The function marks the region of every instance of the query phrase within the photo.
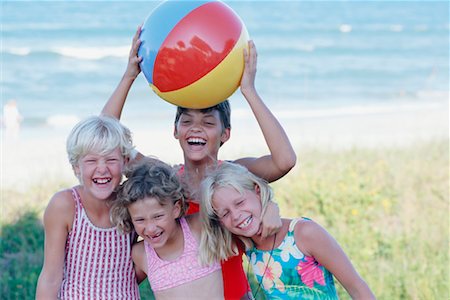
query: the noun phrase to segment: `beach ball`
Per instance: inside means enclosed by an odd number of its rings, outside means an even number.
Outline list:
[[[149,15],[143,24],[140,37],[141,45],[138,53],[143,59],[140,65],[142,71],[146,79],[153,90],[159,97],[175,105],[187,108],[201,109],[213,106],[227,99],[239,86],[244,67],[244,60],[243,49],[248,47],[248,32],[240,17],[228,6],[220,1],[181,1],[167,0],[158,5]]]

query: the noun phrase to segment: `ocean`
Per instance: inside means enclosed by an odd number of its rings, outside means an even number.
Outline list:
[[[421,111],[424,107],[437,106],[447,107],[449,82],[449,1],[330,1],[224,1],[240,15],[257,47],[258,55],[257,89],[267,105],[281,118],[314,118],[406,110]],[[149,1],[129,2],[108,1],[1,1],[1,104],[15,98],[23,118],[23,129],[29,132],[71,126],[79,119],[92,114],[98,114],[118,83],[126,67],[131,40],[137,28],[159,2]],[[160,118],[172,118],[175,107],[154,95],[142,73],[132,87],[123,115],[124,123],[152,122],[156,127]],[[252,113],[238,90],[230,99],[234,118],[247,118]]]

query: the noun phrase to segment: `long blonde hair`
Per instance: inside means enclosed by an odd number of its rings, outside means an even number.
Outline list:
[[[271,188],[265,180],[256,176],[240,165],[228,162],[224,162],[205,177],[200,187],[201,205],[200,213],[202,220],[202,232],[200,244],[200,258],[203,263],[209,264],[215,261],[228,259],[228,258],[238,254],[238,250],[234,240],[235,235],[222,226],[214,208],[212,203],[216,189],[225,187],[234,189],[242,194],[246,191],[255,191],[255,186],[259,187],[262,207],[262,213],[264,213],[268,203],[273,199],[273,192]],[[251,239],[243,237],[239,237],[244,243],[247,249],[253,246]]]

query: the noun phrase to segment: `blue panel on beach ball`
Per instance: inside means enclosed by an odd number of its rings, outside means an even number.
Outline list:
[[[153,72],[155,60],[159,50],[162,44],[173,28],[178,22],[194,9],[202,5],[212,1],[179,1],[169,0],[162,3],[153,9],[143,24],[140,39],[142,43],[139,50],[138,55],[144,59],[141,63],[141,68],[148,82],[153,84]]]

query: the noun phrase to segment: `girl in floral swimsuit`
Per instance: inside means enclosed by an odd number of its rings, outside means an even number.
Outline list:
[[[234,236],[239,236],[246,246],[247,254],[259,284],[253,294],[265,293],[268,298],[284,299],[288,298],[297,299],[338,299],[333,279],[333,274],[347,291],[353,299],[375,299],[370,289],[354,268],[352,264],[338,244],[321,226],[311,220],[304,218],[291,220],[282,218],[282,227],[280,231],[265,238],[257,234],[261,223],[261,216],[267,204],[273,197],[272,191],[267,182],[254,175],[242,166],[225,162],[203,180],[201,187],[201,214],[204,228],[200,248],[201,259],[205,262],[228,258],[236,251],[236,246],[232,242]]]

